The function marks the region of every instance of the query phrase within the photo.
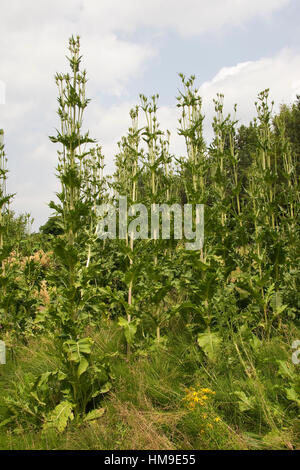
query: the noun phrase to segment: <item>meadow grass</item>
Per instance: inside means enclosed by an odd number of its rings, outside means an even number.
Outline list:
[[[290,364],[289,338],[285,341],[280,337],[262,341],[255,349],[237,334],[224,344],[215,362],[209,362],[195,342],[189,342],[180,330],[173,331],[167,346],[163,348],[159,347],[148,354],[135,354],[128,360],[126,353],[126,344],[119,326],[108,320],[101,330],[90,330],[96,345],[94,354],[111,354],[113,389],[102,397],[98,405],[105,409],[104,415],[93,423],[78,425],[71,423],[61,435],[51,430],[47,433],[24,427],[24,422],[0,430],[0,449],[7,449],[182,449],[299,449],[300,439],[300,423],[295,404],[287,400],[285,392],[286,386],[285,378],[278,373],[278,360]],[[7,417],[4,397],[15,394],[15,385],[24,383],[28,374],[35,376],[58,366],[59,362],[51,337],[44,337],[37,340],[33,339],[26,345],[17,347],[13,357],[9,353],[7,365],[1,367],[0,384],[1,388],[0,417],[3,421]],[[190,389],[197,390],[197,388],[210,391],[210,397],[201,405],[189,406],[190,402],[186,398]],[[115,355],[116,347],[122,352]]]

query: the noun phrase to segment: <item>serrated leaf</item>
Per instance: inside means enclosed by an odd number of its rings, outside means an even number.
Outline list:
[[[73,411],[74,405],[68,401],[64,401],[57,405],[56,408],[48,415],[47,420],[43,428],[44,430],[54,428],[59,432],[63,432],[65,429],[69,421],[72,421],[74,418]]]
[[[99,419],[103,416],[105,412],[105,408],[101,408],[99,409],[95,409],[91,411],[84,417],[83,421],[86,422],[93,422]]]
[[[254,408],[255,401],[254,397],[247,397],[245,393],[242,391],[237,391],[233,393],[239,398],[238,404],[239,408],[239,410],[242,412],[246,411],[251,410]]]
[[[292,380],[294,379],[294,373],[291,365],[285,361],[279,360],[277,362],[279,365],[279,369],[278,374],[283,377],[286,378],[288,378]]]
[[[288,399],[296,403],[297,403],[298,406],[300,406],[300,396],[297,392],[292,386],[291,388],[287,389],[286,390],[286,395]]]

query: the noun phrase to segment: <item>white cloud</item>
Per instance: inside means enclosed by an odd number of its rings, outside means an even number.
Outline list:
[[[203,99],[203,109],[206,116],[206,134],[211,137],[211,128],[210,124],[214,113],[214,107],[213,100],[218,92],[225,94],[224,105],[224,109],[226,113],[232,113],[234,104],[238,103],[237,116],[241,123],[248,123],[256,115],[255,103],[258,93],[266,88],[270,88],[270,99],[275,101],[274,112],[278,111],[280,104],[285,103],[289,104],[295,100],[296,94],[300,93],[300,53],[289,49],[283,49],[275,57],[262,58],[257,61],[250,61],[238,64],[232,67],[223,68],[209,81],[202,84],[199,88],[199,92]]]
[[[82,39],[82,53],[84,57],[84,64],[88,71],[89,77],[94,77],[91,83],[91,91],[100,90],[119,96],[126,93],[126,86],[129,81],[142,75],[145,70],[150,59],[155,56],[156,52],[154,48],[149,44],[142,44],[121,40],[114,34],[107,34],[102,37],[95,35],[88,35]]]
[[[82,18],[89,21],[94,29],[98,27],[111,30],[118,30],[132,32],[138,27],[148,26],[158,29],[170,29],[183,36],[197,35],[206,32],[215,32],[227,25],[239,26],[256,17],[261,17],[265,18],[275,11],[287,5],[290,0],[209,0],[187,0],[183,1],[165,0],[128,0],[124,1],[118,0],[102,0],[100,4],[99,0],[82,0]]]
[[[70,32],[70,27],[84,34],[90,33],[99,35],[119,31],[134,32],[137,28],[147,26],[156,29],[169,29],[185,36],[201,34],[205,32],[214,32],[225,26],[239,26],[254,18],[268,18],[270,14],[287,5],[291,0],[209,0],[188,0],[184,2],[178,0],[115,0],[66,0],[62,2],[58,0],[45,0],[41,3],[34,0],[14,0],[5,4],[1,11],[0,26],[15,32],[34,29],[36,34],[43,31],[45,25],[53,24],[57,26],[57,31],[61,31],[63,26],[65,32]],[[49,42],[55,38],[49,36]]]

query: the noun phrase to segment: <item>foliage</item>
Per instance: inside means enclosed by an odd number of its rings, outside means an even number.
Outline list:
[[[120,141],[113,175],[104,177],[104,157],[101,149],[83,128],[83,117],[89,101],[86,97],[87,74],[81,70],[80,41],[72,36],[69,42],[69,73],[57,74],[59,130],[50,140],[59,145],[57,174],[60,184],[57,200],[50,203],[53,214],[37,234],[29,234],[30,215],[16,217],[8,208],[9,199],[4,190],[7,171],[4,164],[4,149],[1,145],[1,214],[0,337],[6,342],[11,369],[1,370],[0,381],[5,391],[0,401],[0,440],[15,428],[24,440],[24,429],[33,432],[39,449],[52,440],[59,449],[66,440],[71,447],[79,445],[101,448],[156,448],[202,449],[213,448],[296,448],[299,444],[299,367],[291,362],[291,345],[299,336],[299,142],[297,131],[299,123],[299,100],[291,106],[283,106],[276,116],[267,89],[257,96],[256,116],[248,126],[239,126],[237,105],[229,115],[224,114],[224,96],[219,93],[214,101],[213,137],[210,143],[205,141],[202,99],[195,85],[195,77],[180,75],[182,86],[176,103],[180,113],[178,132],[186,144],[186,155],[172,155],[170,151],[171,132],[160,129],[158,96],[140,96],[140,104],[130,111],[131,124],[127,133]],[[128,204],[144,204],[151,214],[157,204],[205,204],[205,244],[198,250],[185,250],[184,240],[176,238],[172,214],[169,239],[161,239],[162,223],[148,240],[133,234],[138,214],[129,213],[128,224],[117,239],[98,239],[97,205],[110,202],[115,208],[120,223],[119,196],[127,196]],[[107,437],[107,425],[113,432]]]

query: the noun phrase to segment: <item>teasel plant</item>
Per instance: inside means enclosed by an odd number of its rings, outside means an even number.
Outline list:
[[[248,178],[246,191],[249,203],[245,215],[254,227],[253,235],[249,241],[252,247],[252,260],[250,268],[252,272],[250,282],[252,295],[258,300],[262,314],[261,325],[266,336],[270,337],[272,326],[275,320],[281,325],[281,315],[285,308],[281,301],[281,289],[284,273],[284,267],[288,262],[289,243],[286,228],[288,233],[293,233],[293,210],[295,194],[294,177],[294,167],[291,156],[288,142],[284,134],[283,124],[278,119],[274,121],[272,116],[274,103],[269,101],[269,88],[258,94],[258,99],[256,103],[257,116],[254,120],[254,128],[256,132],[256,150],[252,155],[252,163],[248,171]]]
[[[139,129],[139,107],[137,106],[130,110],[131,125],[126,136],[123,137],[119,143],[119,152],[116,157],[115,161],[116,169],[114,180],[115,197],[119,196],[127,196],[127,202],[130,206],[138,203],[139,193],[139,180],[141,176],[141,169],[139,163],[141,153],[140,144],[140,139],[141,129]],[[128,268],[125,277],[125,282],[128,287],[127,303],[123,302],[123,305],[126,311],[127,319],[119,318],[119,324],[124,329],[127,342],[127,356],[129,357],[131,353],[131,345],[140,320],[136,316],[136,312],[134,309],[134,289],[137,278],[138,271],[135,265],[136,256],[135,251],[134,234],[133,230],[128,230],[127,219],[119,221],[119,227],[122,227],[122,239],[119,243],[123,243],[123,238],[125,234],[125,247],[124,251],[128,262]],[[118,216],[121,217],[121,210]],[[129,214],[129,218],[134,214]]]
[[[299,183],[296,170],[297,163],[292,151],[291,145],[286,136],[285,122],[281,114],[274,117],[274,125],[277,138],[277,147],[278,161],[281,157],[281,163],[279,166],[278,172],[279,180],[284,188],[282,194],[284,197],[283,206],[286,210],[281,213],[282,221],[286,219],[288,223],[286,224],[288,232],[292,231],[295,229],[297,222],[297,217],[299,209],[300,194],[297,188],[299,188]]]
[[[62,151],[58,152],[59,158],[58,175],[61,185],[61,192],[57,194],[61,204],[59,206],[51,202],[50,207],[58,211],[61,216],[61,224],[64,231],[64,241],[59,240],[58,247],[58,252],[65,261],[68,272],[68,285],[71,292],[74,288],[76,281],[76,270],[79,252],[75,249],[81,244],[85,244],[85,239],[82,235],[82,227],[88,216],[89,204],[85,204],[84,183],[84,169],[86,173],[87,164],[83,160],[90,157],[90,152],[86,152],[83,146],[96,142],[87,133],[82,135],[83,113],[89,101],[84,94],[87,80],[85,71],[81,72],[79,69],[81,60],[80,53],[80,39],[72,37],[69,42],[69,50],[72,57],[68,58],[72,74],[57,74],[55,78],[59,93],[58,101],[59,105],[58,113],[61,123],[61,128],[56,137],[50,137],[51,141],[62,145]],[[75,320],[77,316],[76,302],[70,302],[70,319]]]
[[[172,191],[173,189],[171,184],[172,180],[173,171],[172,164],[172,157],[170,154],[170,138],[171,134],[169,130],[166,130],[166,138],[160,138],[160,143],[161,153],[163,157],[164,181],[165,194],[165,198],[166,202],[170,202],[172,198]]]
[[[209,150],[211,163],[210,168],[210,174],[212,194],[212,206],[211,211],[212,217],[211,221],[218,225],[219,234],[213,233],[211,242],[214,243],[217,253],[222,256],[223,272],[223,283],[226,285],[228,277],[232,271],[243,266],[245,261],[241,258],[240,254],[245,252],[245,247],[247,244],[247,227],[242,209],[241,187],[242,181],[240,177],[239,156],[238,149],[236,145],[236,127],[238,122],[236,118],[237,105],[234,105],[232,113],[224,114],[224,95],[219,92],[214,100],[215,110],[215,114],[212,125],[214,132],[214,137]]]
[[[139,173],[138,168],[139,152],[139,148],[140,134],[138,126],[138,107],[131,110],[130,115],[132,121],[132,125],[130,129],[126,145],[128,151],[128,155],[130,156],[127,160],[127,167],[130,173],[129,186],[130,204],[136,204],[138,195],[138,181]],[[131,254],[129,260],[131,268],[133,264],[134,242],[134,236],[132,231],[128,234],[129,238],[129,246]],[[132,304],[132,300],[133,280],[131,280],[129,285],[128,298],[128,305],[131,306]],[[130,323],[131,319],[131,315],[128,312],[128,322]]]
[[[98,205],[108,202],[109,197],[108,193],[107,180],[104,176],[104,170],[105,166],[104,161],[104,156],[102,152],[102,148],[96,144],[96,147],[90,149],[89,157],[83,159],[83,196],[85,204],[90,207],[89,216],[90,221],[87,223],[86,232],[86,236],[89,241],[87,251],[86,267],[88,268],[90,264],[91,258],[93,255],[93,247],[96,248],[98,236],[97,231],[98,218],[97,213],[97,209]],[[105,239],[102,244],[104,246]]]
[[[233,119],[229,118],[227,126],[228,132],[228,146],[230,166],[231,171],[232,175],[231,187],[232,201],[232,206],[235,217],[238,219],[240,225],[242,226],[243,222],[242,214],[241,187],[241,181],[239,178],[239,163],[240,163],[238,151],[235,145],[236,127],[238,122],[236,118],[237,109],[237,105],[235,103],[234,108],[234,112]]]
[[[276,115],[273,121],[276,144],[276,149],[278,166],[276,174],[277,184],[276,196],[277,212],[277,224],[275,233],[273,233],[273,248],[270,254],[271,256],[270,262],[273,267],[272,275],[274,280],[276,305],[280,307],[285,289],[283,288],[285,276],[292,272],[297,273],[299,262],[298,248],[299,244],[299,225],[298,223],[300,206],[299,201],[299,182],[296,171],[297,163],[286,135],[285,123],[281,115]],[[294,290],[297,290],[296,285]]]
[[[60,289],[50,308],[59,329],[57,340],[65,375],[64,379],[68,388],[67,400],[72,404],[76,416],[85,413],[88,402],[105,391],[100,383],[104,376],[108,386],[108,369],[105,363],[99,361],[96,365],[91,358],[93,341],[88,337],[82,337],[90,318],[88,311],[92,300],[90,289],[94,274],[91,264],[91,237],[88,237],[86,231],[93,228],[95,206],[101,195],[103,179],[101,181],[103,166],[103,159],[100,147],[89,149],[88,144],[94,144],[95,140],[90,138],[88,132],[82,133],[84,112],[89,102],[86,96],[87,75],[85,71],[81,71],[80,38],[72,36],[69,41],[70,58],[68,57],[71,73],[55,75],[59,93],[58,101],[59,105],[58,114],[60,118],[61,127],[56,136],[50,138],[53,143],[58,143],[63,147],[59,152],[58,177],[61,184],[61,192],[57,194],[60,204],[51,202],[50,207],[56,211],[60,217],[63,234],[53,241],[54,251],[61,265]]]
[[[140,95],[141,102],[140,106],[144,113],[146,120],[146,125],[143,130],[142,134],[143,138],[147,145],[147,148],[143,162],[145,172],[149,174],[149,180],[147,177],[147,194],[152,208],[154,204],[158,202],[157,198],[159,189],[159,179],[158,174],[162,164],[159,146],[159,140],[163,133],[160,129],[157,117],[157,112],[158,108],[157,104],[159,96],[158,94],[154,95],[149,99],[144,95]],[[154,232],[154,240],[158,240],[158,234]]]
[[[165,203],[170,204],[178,201],[178,189],[175,184],[175,168],[173,164],[173,157],[170,152],[170,141],[171,133],[168,129],[165,134],[159,138],[160,143],[160,147],[162,163],[163,164],[161,176],[162,182],[162,193],[164,196]],[[171,243],[165,242],[166,245],[163,251],[164,253],[164,257],[168,256],[172,257],[173,248]],[[172,217],[170,223],[172,228]]]
[[[157,115],[159,94],[154,95],[149,98],[142,94],[140,95],[141,103],[141,108],[145,114],[146,124],[142,133],[143,139],[146,144],[146,149],[142,163],[143,165],[145,177],[145,188],[146,202],[151,208],[151,213],[157,211],[157,206],[167,194],[169,197],[169,182],[166,175],[169,169],[170,157],[168,151],[170,134],[167,132],[167,138],[160,128]],[[154,273],[158,270],[158,263],[161,262],[161,255],[166,252],[164,244],[159,239],[160,223],[154,228],[151,237],[153,240],[153,280],[158,278]],[[159,293],[162,289],[157,285],[158,292],[153,297],[153,299],[159,299],[156,303],[153,318],[156,324],[156,339],[160,342],[161,336],[161,327],[162,317],[160,314],[161,309]]]
[[[254,243],[256,254],[253,265],[258,267],[259,278],[261,283],[263,277],[263,273],[267,262],[267,248],[264,242],[264,233],[266,228],[269,227],[275,230],[276,216],[277,209],[272,198],[275,193],[273,171],[277,169],[276,154],[274,147],[274,138],[271,127],[272,119],[272,110],[269,106],[268,98],[269,94],[269,90],[265,90],[258,95],[258,100],[255,104],[257,111],[257,116],[254,120],[254,127],[256,131],[256,151],[253,155],[253,160],[248,177],[248,193],[252,207],[252,218],[254,226]],[[261,287],[262,298],[264,298],[264,288]],[[266,321],[266,310],[264,313]]]
[[[1,128],[0,133],[0,177],[1,175],[0,190],[1,191],[0,198],[1,196],[0,203],[0,249],[4,248],[3,247],[3,229],[4,207],[5,203],[4,200],[6,192],[6,163],[4,147],[4,132]]]
[[[181,170],[183,174],[187,202],[191,204],[204,204],[208,201],[207,185],[208,167],[208,162],[206,145],[203,134],[203,129],[204,115],[202,112],[202,99],[197,88],[195,86],[195,76],[193,75],[188,78],[184,74],[179,74],[183,87],[183,91],[180,91],[177,100],[177,107],[181,109],[181,116],[179,119],[179,128],[178,133],[185,138],[187,154],[187,159],[181,159]],[[203,248],[201,248],[200,255],[201,261],[205,261],[205,256]],[[198,216],[196,212],[197,219],[195,223],[199,223]]]
[[[0,128],[0,250],[2,250],[4,246],[5,222],[5,216],[10,202],[14,196],[14,194],[7,195],[6,184],[8,170],[7,169],[7,160],[5,152],[4,139],[4,130]]]
[[[141,102],[141,108],[144,112],[146,120],[146,125],[143,129],[142,133],[143,139],[146,144],[146,149],[142,159],[142,163],[144,172],[145,202],[150,205],[151,211],[155,211],[155,205],[162,202],[171,202],[172,180],[172,175],[173,171],[172,164],[172,157],[169,150],[170,144],[170,131],[161,131],[157,116],[158,108],[158,102],[159,94],[152,96],[150,99],[140,94]],[[152,234],[153,244],[155,253],[154,258],[154,264],[157,265],[159,253],[165,251],[160,249],[163,243],[158,244],[159,234],[155,228]]]
[[[190,203],[204,203],[205,199],[205,189],[207,170],[206,147],[205,141],[203,135],[203,126],[204,116],[202,112],[202,99],[194,85],[195,79],[195,75],[187,78],[182,74],[179,74],[183,85],[183,89],[177,98],[177,107],[181,109],[181,116],[179,119],[179,135],[184,136],[186,144],[187,154],[187,160],[184,165],[191,178],[191,185],[186,185],[187,198]]]
[[[267,251],[269,264],[273,266],[272,274],[277,291],[282,280],[282,266],[289,261],[293,266],[293,261],[290,256],[286,256],[289,252],[289,247],[295,245],[295,238],[297,226],[297,218],[299,215],[299,183],[296,172],[296,161],[292,154],[291,147],[286,137],[284,123],[280,115],[273,118],[272,114],[274,102],[269,105],[269,89],[265,89],[259,96],[257,105],[258,119],[258,139],[261,157],[261,167],[263,174],[263,192],[265,209],[265,227],[268,228],[269,238],[267,241]]]
[[[299,242],[299,226],[298,222],[300,213],[300,191],[299,178],[297,174],[297,157],[292,151],[291,145],[286,136],[285,124],[283,119],[280,115],[275,117],[274,124],[278,141],[278,146],[277,151],[281,158],[279,178],[281,185],[279,192],[280,202],[279,200],[280,210],[279,212],[280,218],[279,234],[281,235],[281,241],[285,240],[286,251],[284,259],[281,255],[281,282],[283,277],[284,265],[288,266],[288,271],[297,272],[299,263],[298,260],[299,257],[298,250]]]
[[[224,116],[224,95],[218,92],[217,97],[214,101],[215,109],[215,115],[213,119],[214,140],[211,146],[211,153],[213,157],[212,171],[214,192],[215,192],[215,200],[219,209],[221,226],[225,229],[226,222],[229,214],[227,209],[229,205],[228,200],[228,190],[230,186],[229,174],[228,170],[229,164],[229,158],[227,149],[228,141],[228,123],[230,120],[230,115]]]
[[[277,226],[277,207],[275,199],[276,198],[278,167],[278,158],[275,146],[275,141],[274,134],[272,131],[272,115],[274,103],[273,100],[269,105],[269,89],[267,89],[258,94],[258,101],[255,103],[257,112],[257,125],[258,151],[256,155],[257,159],[256,158],[257,167],[261,174],[263,179],[263,183],[261,190],[264,221],[267,226],[271,226],[274,231]]]
[[[214,192],[215,203],[219,209],[220,219],[221,224],[225,237],[229,237],[228,243],[232,243],[234,236],[237,246],[244,247],[247,243],[247,226],[243,212],[243,207],[244,201],[242,195],[243,190],[242,183],[242,171],[240,165],[240,159],[239,150],[236,143],[237,129],[237,105],[233,105],[233,112],[224,115],[224,94],[217,94],[217,98],[214,100],[216,115],[213,121],[214,139],[210,148],[210,152],[212,157],[211,174]],[[235,230],[231,229],[235,226]]]

